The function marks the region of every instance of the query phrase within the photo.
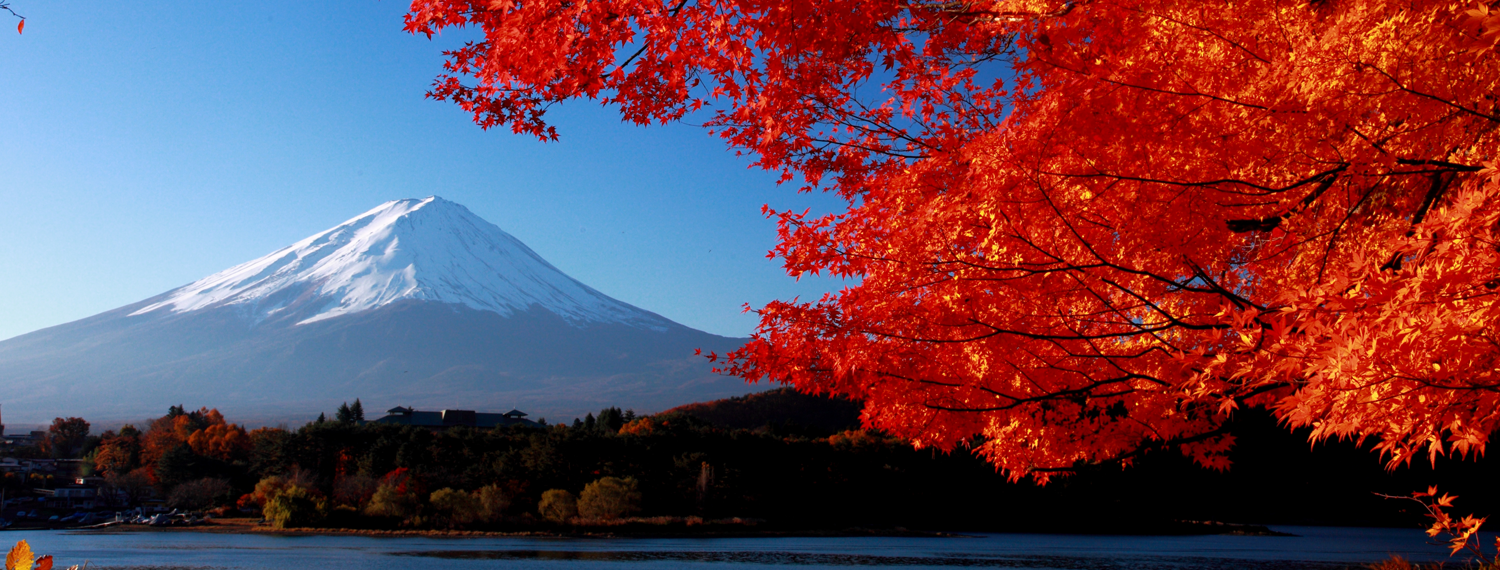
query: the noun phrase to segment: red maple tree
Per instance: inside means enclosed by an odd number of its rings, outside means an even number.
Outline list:
[[[548,106],[574,98],[602,98],[635,123],[667,122],[695,113],[730,145],[751,152],[759,165],[847,199],[847,210],[822,217],[767,210],[781,225],[777,255],[791,274],[833,274],[859,283],[813,302],[772,302],[750,344],[729,356],[729,373],[862,399],[865,423],[927,447],[970,445],[1012,476],[1045,479],[1081,463],[1129,460],[1144,449],[1175,445],[1206,466],[1223,468],[1232,438],[1221,426],[1237,407],[1267,407],[1291,427],[1312,426],[1312,438],[1373,437],[1393,466],[1423,454],[1480,452],[1500,422],[1500,179],[1494,161],[1500,148],[1500,16],[1492,4],[1430,0],[1181,2],[1176,0],[596,0],[414,0],[406,29],[429,35],[453,26],[477,26],[484,38],[453,51],[429,96],[457,103],[486,128],[502,124],[547,140],[559,136],[544,120]]]

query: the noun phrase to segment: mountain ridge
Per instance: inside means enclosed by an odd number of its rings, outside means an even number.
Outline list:
[[[522,409],[536,417],[570,417],[615,404],[647,412],[745,392],[744,382],[717,375],[695,349],[725,353],[744,341],[701,332],[609,297],[563,274],[513,237],[456,204],[435,197],[390,202],[273,253],[144,300],[89,317],[0,341],[0,398],[8,421],[41,423],[55,416],[135,420],[174,404],[216,407],[237,417],[268,423],[308,419],[356,397],[374,409],[403,406],[474,409]]]
[[[460,304],[505,315],[538,304],[574,323],[623,322],[642,328],[663,329],[670,320],[614,299],[564,274],[514,237],[457,204],[433,195],[422,199],[393,200],[279,250],[165,293],[165,298],[135,311],[132,316],[163,310],[183,312],[233,305],[260,321],[283,312],[302,315],[299,325],[371,309],[401,300],[414,299]]]

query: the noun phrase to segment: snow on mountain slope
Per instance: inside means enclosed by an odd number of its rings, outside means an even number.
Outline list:
[[[661,332],[673,323],[661,317],[606,296],[559,271],[517,239],[458,204],[435,197],[390,201],[346,222],[263,257],[229,269],[167,293],[164,299],[137,310],[131,316],[166,310],[178,313],[221,307],[235,307],[257,322],[283,314],[296,315],[298,325],[366,311],[405,299],[451,303],[506,316],[540,306],[578,327],[594,323],[617,323]]]

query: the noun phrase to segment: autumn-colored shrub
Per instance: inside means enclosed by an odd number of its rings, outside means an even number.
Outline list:
[[[128,473],[139,465],[139,443],[137,439],[132,437],[117,436],[102,440],[94,457],[95,470],[104,475]]]
[[[561,489],[552,489],[544,492],[538,506],[539,514],[547,520],[562,524],[578,515],[577,500],[571,492]]]
[[[252,446],[251,440],[245,429],[237,425],[219,423],[194,432],[187,438],[187,442],[192,450],[202,456],[215,458],[225,461],[232,461],[245,458]]]
[[[394,470],[381,477],[380,484],[390,486],[398,493],[413,493],[419,496],[425,494],[424,485],[411,472],[408,468],[402,467]]]
[[[277,494],[283,490],[294,485],[288,479],[277,475],[272,475],[261,479],[250,493],[241,499],[242,506],[249,506],[253,504],[256,508],[264,509],[265,505]]]
[[[845,449],[856,448],[899,445],[904,444],[899,439],[883,436],[877,433],[873,433],[867,430],[846,430],[827,438],[828,444]]]
[[[500,519],[503,513],[510,505],[510,497],[499,485],[491,484],[474,491],[474,494],[478,509],[477,515],[479,520],[483,522],[492,522]]]
[[[579,497],[577,504],[578,514],[584,518],[610,520],[639,510],[641,496],[638,483],[634,478],[619,478],[607,476],[586,485]]]
[[[367,515],[379,517],[388,517],[401,519],[405,522],[418,514],[421,506],[420,497],[412,491],[401,492],[398,486],[386,483],[382,483],[373,494],[364,510]]]
[[[450,528],[461,527],[475,521],[479,516],[480,507],[475,496],[467,492],[450,488],[443,488],[431,494],[429,501],[432,511],[432,523]]]
[[[691,416],[678,413],[665,414],[638,417],[622,425],[618,431],[618,435],[629,436],[663,436],[690,431],[696,427],[704,425],[703,421]]]
[[[264,506],[264,515],[277,528],[298,528],[315,526],[325,518],[329,510],[327,500],[308,489],[296,486],[289,486],[276,493]]]
[[[643,436],[651,434],[661,427],[662,421],[656,419],[652,416],[644,416],[631,421],[622,426],[618,433],[621,435],[626,435]]]

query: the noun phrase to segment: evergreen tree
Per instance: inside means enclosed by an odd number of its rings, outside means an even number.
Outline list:
[[[355,423],[363,423],[365,419],[363,407],[360,399],[356,398],[356,400],[350,408],[352,418]]]
[[[336,421],[343,424],[353,423],[354,420],[352,411],[346,402],[343,402],[336,412]]]
[[[610,433],[617,433],[624,424],[624,415],[618,407],[611,407],[602,410],[598,418],[598,429],[603,432]]]
[[[592,431],[596,429],[596,420],[592,413],[588,413],[584,420],[584,425],[583,427],[587,430]]]
[[[577,429],[581,429],[584,425],[581,419],[575,418],[572,424],[572,428]]]
[[[326,421],[326,416],[325,414],[320,412],[320,414],[317,419],[315,423],[320,424],[325,423]]]

